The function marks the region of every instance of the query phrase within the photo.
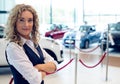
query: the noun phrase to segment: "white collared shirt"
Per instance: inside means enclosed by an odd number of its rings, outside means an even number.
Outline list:
[[[9,63],[15,67],[19,72],[20,73],[21,73],[24,78],[31,84],[40,84],[40,83],[42,80],[41,72],[40,72],[34,67],[33,66],[27,55],[25,53],[23,47],[22,47],[17,44],[13,42],[10,42],[8,46],[7,47],[6,52],[7,50],[7,57],[9,61]],[[34,47],[34,45],[32,41],[31,40],[27,40],[23,38],[21,38],[24,45],[25,42],[38,56],[39,54],[38,55],[37,51]],[[49,62],[51,61],[55,63],[57,67],[57,63],[58,62],[54,61],[54,59],[41,48],[42,51],[45,59],[44,62],[47,63],[45,62]]]

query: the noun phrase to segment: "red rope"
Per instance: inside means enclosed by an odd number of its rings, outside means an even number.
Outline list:
[[[10,84],[12,84],[13,80],[13,77],[12,77],[9,83]]]
[[[79,60],[85,67],[89,68],[93,68],[100,64],[102,62],[106,55],[106,51],[98,63],[93,66],[87,66],[87,65],[83,63],[81,59]]]
[[[62,69],[72,62],[73,60],[72,58],[69,62],[60,68],[59,69],[58,68],[56,72]],[[13,81],[13,77],[12,77],[9,83],[10,84],[12,84]],[[55,72],[51,73],[47,73],[47,75],[55,73]]]
[[[79,47],[74,46],[78,49],[79,49],[79,51],[87,53],[85,52],[91,52],[95,50],[100,46],[98,44],[98,46],[94,48],[92,50],[86,51],[82,51],[84,50],[77,48]]]
[[[74,60],[72,58],[69,62],[60,68],[59,69],[58,68],[56,72],[59,71],[64,68]],[[47,75],[55,73],[55,72],[51,73],[47,73]]]

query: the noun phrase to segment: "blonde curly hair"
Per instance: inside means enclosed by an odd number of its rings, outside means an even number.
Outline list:
[[[38,46],[38,42],[40,37],[38,36],[40,36],[39,31],[38,27],[39,29],[39,23],[38,25],[39,21],[37,13],[34,8],[33,9],[30,5],[20,4],[19,4],[15,6],[11,11],[8,18],[6,32],[6,39],[10,41],[10,42],[14,42],[20,45],[21,47],[23,45],[21,41],[21,39],[17,32],[16,25],[16,23],[18,19],[21,15],[22,12],[26,11],[26,10],[31,12],[33,15],[33,28],[31,34],[31,38],[36,46],[37,44]]]

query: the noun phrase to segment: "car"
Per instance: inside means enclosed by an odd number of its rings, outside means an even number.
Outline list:
[[[78,29],[79,30],[74,30],[73,32],[73,30],[66,33],[65,34],[62,40],[62,44],[66,47],[71,48],[75,48],[77,42],[79,44],[79,48],[80,48],[84,49],[82,48],[86,49],[89,48],[89,45],[94,43],[99,42],[101,36],[101,32],[97,31],[96,32],[96,28],[95,25],[80,25]]]
[[[108,25],[108,29],[105,29],[107,30],[103,32],[100,42],[100,48],[104,51],[105,51],[107,47],[107,43],[109,48],[114,48],[114,49],[118,48],[119,50],[120,44],[120,22],[116,22],[114,23],[109,23]],[[107,39],[108,36],[108,41]]]
[[[46,29],[49,30],[45,32],[45,37],[49,37],[55,39],[61,39],[63,36],[70,28],[67,27],[69,26],[62,24],[51,24],[49,28]]]
[[[53,39],[46,37],[41,36],[40,40],[40,44],[46,52],[54,58],[58,63],[59,64],[64,61],[63,56],[63,49],[61,44],[57,41]],[[6,47],[8,43],[9,42],[5,39],[4,35],[1,39],[0,37],[0,67],[7,67],[8,65],[7,60],[6,62],[5,51]]]
[[[1,24],[0,27],[0,38],[3,38],[4,34],[5,25]]]

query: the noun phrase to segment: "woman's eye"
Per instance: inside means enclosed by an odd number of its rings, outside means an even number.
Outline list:
[[[33,19],[29,19],[28,22],[33,22]]]
[[[20,22],[24,22],[24,20],[23,19],[19,19]]]
[[[22,23],[26,23],[26,22],[31,24],[32,22],[33,24],[33,19],[28,19],[26,20],[22,18],[17,20],[19,21],[18,22]]]

